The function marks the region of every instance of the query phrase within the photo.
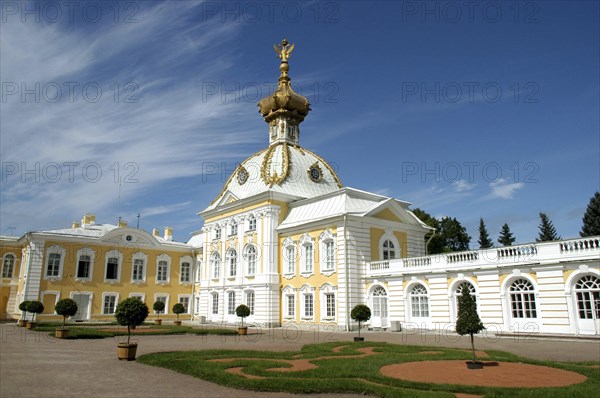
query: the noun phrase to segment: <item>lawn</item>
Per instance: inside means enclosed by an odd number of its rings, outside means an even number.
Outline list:
[[[69,334],[69,339],[100,339],[127,335],[127,327],[121,326],[115,323],[97,324],[90,323],[86,324],[68,324]],[[232,329],[214,328],[194,328],[187,326],[163,325],[145,324],[132,331],[134,335],[159,335],[186,334],[205,335],[209,334],[226,335],[234,335],[238,332]],[[53,335],[56,328],[62,327],[62,323],[49,322],[47,323],[39,323],[35,328],[36,331],[46,331]]]
[[[376,343],[331,342],[304,346],[299,352],[279,352],[234,350],[218,350],[154,353],[139,357],[137,362],[165,368],[222,385],[235,388],[262,391],[278,391],[294,393],[355,393],[383,397],[455,397],[455,393],[461,393],[492,397],[566,398],[595,396],[600,389],[600,369],[589,363],[563,363],[529,360],[509,353],[497,351],[486,351],[488,357],[484,361],[518,362],[545,366],[577,372],[588,377],[585,382],[566,387],[540,388],[517,388],[438,384],[408,381],[384,376],[378,371],[382,366],[406,362],[440,360],[469,360],[471,355],[469,351],[436,347],[411,346]],[[285,370],[297,366],[304,366],[305,370],[298,368]]]

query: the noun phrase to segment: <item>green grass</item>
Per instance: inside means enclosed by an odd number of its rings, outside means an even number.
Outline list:
[[[447,348],[397,345],[382,343],[357,343],[333,342],[305,346],[298,352],[286,352],[214,350],[158,353],[144,355],[138,358],[138,362],[169,369],[229,387],[260,391],[277,391],[295,393],[354,393],[385,397],[454,397],[456,392],[481,395],[487,398],[513,397],[522,398],[579,398],[595,396],[600,389],[600,369],[589,368],[590,363],[565,363],[534,361],[501,351],[487,351],[489,357],[485,361],[520,362],[548,366],[573,371],[588,376],[587,381],[570,387],[525,389],[421,383],[389,378],[382,375],[378,370],[383,366],[390,364],[426,360],[470,359],[470,352]],[[294,372],[279,372],[267,370],[270,368],[290,366],[275,360],[280,359],[311,359],[332,356],[340,357],[334,360],[314,360],[317,369]],[[355,348],[373,347],[378,354],[359,358],[344,358],[344,356],[360,354]],[[252,379],[225,372],[230,367],[242,367],[245,374],[265,377],[262,379]],[[208,362],[218,358],[236,358],[231,362]],[[343,345],[347,346],[337,354],[330,349]],[[421,351],[437,351],[439,355],[422,355]]]
[[[100,339],[127,335],[127,328],[116,324],[68,324],[69,334],[69,339]],[[238,332],[232,329],[212,328],[194,328],[186,326],[162,325],[147,324],[143,325],[156,330],[140,333],[132,333],[132,336],[145,335],[161,335],[184,334],[207,335],[211,334],[222,335],[236,335]],[[49,322],[40,324],[35,327],[35,331],[48,332],[53,336],[54,332],[57,327],[62,327],[62,323]],[[109,329],[119,329],[118,331],[114,330],[106,330]]]

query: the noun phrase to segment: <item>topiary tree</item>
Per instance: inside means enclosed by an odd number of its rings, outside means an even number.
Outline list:
[[[173,311],[177,316],[177,321],[179,321],[179,314],[183,313],[185,312],[185,308],[182,303],[178,303],[174,305],[172,309]]]
[[[351,312],[351,318],[358,322],[358,337],[360,338],[361,323],[369,320],[371,316],[371,311],[368,306],[363,304],[359,304],[354,307]]]
[[[44,305],[39,301],[29,301],[26,307],[26,311],[31,313],[33,314],[31,323],[35,323],[35,318],[36,314],[42,313],[44,310]]]
[[[114,315],[118,323],[123,326],[127,326],[128,336],[127,344],[130,345],[131,327],[141,325],[147,317],[149,313],[149,310],[146,304],[137,297],[132,297],[124,300],[117,305]]]
[[[63,329],[65,329],[66,323],[66,317],[73,316],[77,313],[78,309],[77,303],[73,300],[69,298],[65,298],[58,301],[55,306],[55,312],[63,317]]]
[[[162,301],[155,301],[153,305],[153,309],[158,315],[157,319],[161,320],[160,319],[160,315],[163,311],[164,312],[165,307],[165,303]]]
[[[244,318],[249,316],[250,314],[250,308],[247,306],[243,304],[241,304],[235,309],[236,315],[242,319],[241,326],[243,329],[244,325]]]
[[[476,362],[475,348],[474,343],[474,335],[485,329],[485,328],[479,317],[475,300],[473,298],[469,292],[469,289],[465,286],[462,290],[458,305],[458,314],[456,324],[456,332],[460,335],[470,335],[472,352],[473,358],[473,362]]]
[[[23,316],[26,321],[27,319],[27,314],[28,310],[27,308],[30,302],[29,300],[25,300],[19,304],[19,310],[23,311],[22,312],[22,316]]]

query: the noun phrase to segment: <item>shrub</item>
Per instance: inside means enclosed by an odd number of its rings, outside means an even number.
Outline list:
[[[178,303],[174,305],[172,309],[173,311],[177,316],[177,321],[179,321],[179,314],[183,313],[185,312],[185,308],[182,303]]]
[[[356,321],[358,322],[358,337],[360,337],[361,322],[365,322],[369,320],[371,316],[371,311],[369,307],[363,304],[359,304],[354,307],[351,312],[351,318]]]
[[[24,319],[27,320],[27,314],[28,310],[27,308],[30,302],[29,300],[25,300],[19,304],[19,310],[21,310],[24,314]]]
[[[241,327],[243,328],[244,326],[244,318],[249,316],[250,314],[250,308],[247,306],[243,304],[241,304],[235,309],[236,315],[242,319]]]
[[[55,306],[55,312],[63,317],[63,329],[65,328],[66,320],[67,316],[74,316],[78,310],[77,303],[73,300],[69,298],[65,298],[58,301]]]
[[[43,312],[44,310],[44,305],[39,301],[29,301],[26,307],[26,311],[31,313],[33,314],[31,323],[35,322],[35,315]]]
[[[117,305],[114,316],[119,324],[128,328],[128,337],[127,344],[130,344],[131,327],[141,325],[147,317],[149,313],[149,310],[146,304],[137,297],[132,297],[124,300]]]

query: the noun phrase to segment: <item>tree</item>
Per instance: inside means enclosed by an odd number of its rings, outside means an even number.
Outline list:
[[[536,241],[539,242],[560,240],[562,238],[557,235],[556,231],[552,223],[546,214],[540,211],[539,215],[540,219],[539,230],[539,235]]]
[[[469,249],[469,245],[471,238],[468,234],[465,227],[464,228],[456,218],[445,217],[440,220],[440,232],[445,243],[445,251],[464,251]]]
[[[66,323],[66,318],[70,316],[74,316],[77,312],[78,309],[77,304],[75,301],[69,298],[65,298],[58,301],[55,306],[55,312],[63,317],[63,329],[65,329]]]
[[[456,324],[456,332],[460,335],[470,335],[471,345],[473,358],[473,362],[476,362],[476,358],[474,340],[474,335],[485,329],[485,328],[479,317],[476,304],[467,287],[463,287],[458,304],[458,314]]]
[[[146,304],[137,297],[132,297],[124,300],[117,305],[114,315],[118,323],[123,326],[127,326],[128,336],[127,345],[130,345],[131,328],[142,324],[149,314],[149,310]]]
[[[356,321],[358,322],[358,335],[359,339],[360,337],[361,322],[365,322],[369,320],[371,316],[371,311],[369,307],[363,304],[359,304],[354,307],[351,312],[351,318]]]
[[[27,308],[30,302],[29,300],[25,300],[19,304],[19,311],[20,309],[23,313],[22,316],[23,316],[26,321],[27,319],[27,312],[28,312]]]
[[[583,217],[583,225],[580,234],[581,237],[600,235],[600,191],[595,193],[593,197],[590,200],[585,213]]]
[[[241,304],[235,309],[236,315],[242,319],[241,326],[243,329],[244,325],[244,318],[249,316],[250,314],[250,308],[247,306],[243,304]]]
[[[486,226],[483,219],[481,218],[480,217],[479,232],[479,237],[478,242],[480,246],[481,249],[485,249],[493,247],[493,243],[490,237],[489,236]]]
[[[153,305],[153,309],[158,315],[157,319],[160,319],[160,314],[164,311],[165,307],[165,303],[163,301],[159,301],[157,300]]]
[[[185,312],[185,307],[180,303],[176,303],[173,307],[172,309],[173,311],[177,316],[177,321],[179,321],[179,314],[181,314]]]
[[[504,223],[502,227],[500,233],[500,237],[499,235],[498,242],[503,246],[512,246],[516,239],[515,238],[511,232],[509,227],[507,223]]]
[[[422,222],[436,230],[429,232],[425,235],[425,244],[427,245],[426,250],[427,254],[433,254],[442,253],[444,250],[444,242],[443,238],[439,233],[440,228],[439,221],[424,211],[418,208],[412,210],[413,214],[419,218]]]

